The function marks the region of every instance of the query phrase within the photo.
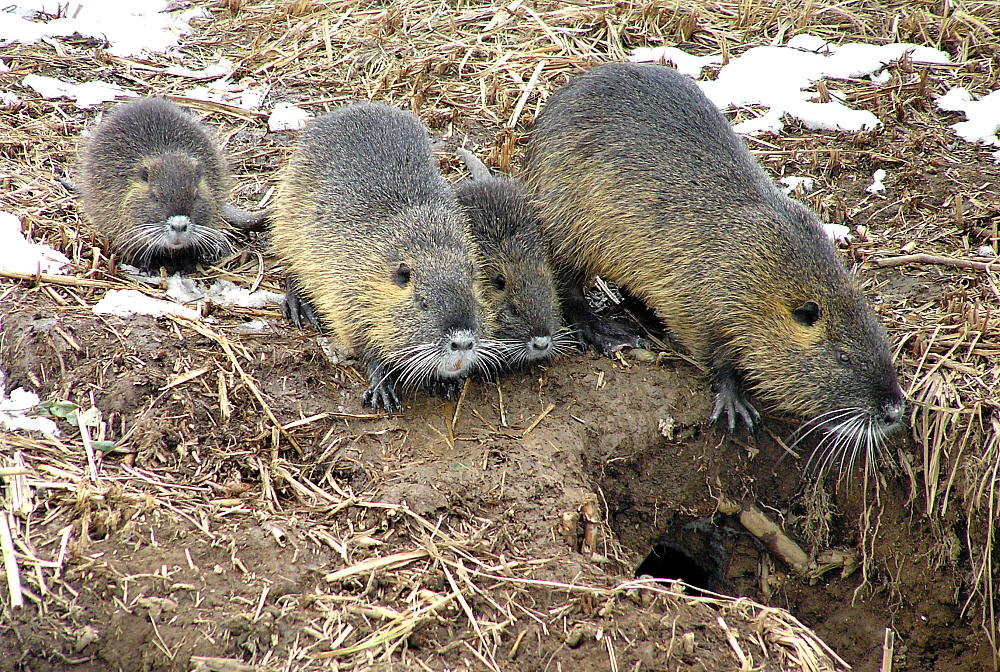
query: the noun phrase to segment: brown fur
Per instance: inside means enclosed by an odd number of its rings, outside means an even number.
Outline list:
[[[408,379],[404,361],[412,348],[446,348],[451,334],[462,332],[478,343],[488,319],[483,310],[479,286],[474,281],[478,266],[466,221],[450,188],[437,170],[425,128],[412,114],[379,104],[355,104],[317,118],[307,126],[283,173],[270,223],[274,250],[292,281],[294,288],[343,343],[354,348],[368,365],[371,386],[365,401],[394,410],[398,407],[395,378],[400,376],[405,387]],[[466,365],[484,351],[476,344]],[[420,381],[436,378],[428,372]]]
[[[614,282],[650,305],[685,347],[714,373],[718,396],[715,417],[720,413],[720,404],[732,396],[736,404],[722,406],[732,426],[737,412],[752,426],[756,414],[738,392],[744,383],[775,409],[810,417],[856,407],[859,417],[881,419],[868,426],[891,427],[898,421],[903,403],[884,330],[877,322],[812,211],[781,194],[725,120],[691,80],[663,66],[608,64],[572,80],[552,96],[539,117],[528,147],[523,174],[535,198],[544,234],[553,246],[553,259],[566,284],[578,283],[594,273]],[[819,306],[818,319],[809,324],[802,323],[811,306]]]
[[[210,262],[233,250],[223,210],[230,188],[228,170],[215,141],[208,132],[183,109],[162,98],[147,98],[120,104],[96,130],[84,149],[80,170],[80,188],[84,213],[124,261],[153,271],[163,265],[169,270],[191,271],[197,262]]]

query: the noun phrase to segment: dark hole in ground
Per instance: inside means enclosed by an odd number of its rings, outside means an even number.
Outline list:
[[[680,580],[689,585],[698,588],[707,589],[710,573],[709,569],[701,564],[691,553],[679,545],[668,542],[656,544],[636,570],[636,577],[649,576],[655,578]]]

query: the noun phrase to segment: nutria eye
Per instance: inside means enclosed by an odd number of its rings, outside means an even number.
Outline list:
[[[511,316],[515,318],[520,318],[521,314],[517,307],[513,305],[508,306],[508,311]]]
[[[428,301],[424,298],[421,297],[416,300],[420,309],[425,311],[429,309],[429,305]]]
[[[411,274],[410,267],[405,263],[400,263],[393,276],[393,282],[400,287],[405,287],[410,282]]]
[[[819,320],[821,313],[820,307],[815,301],[806,301],[792,312],[793,319],[799,324],[803,326],[812,326]]]
[[[851,359],[849,355],[844,351],[838,351],[837,355],[839,362],[845,365],[851,365]]]
[[[506,281],[504,274],[498,274],[492,278],[491,283],[494,288],[501,291],[505,289]]]

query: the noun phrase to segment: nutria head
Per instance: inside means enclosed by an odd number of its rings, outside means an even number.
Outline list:
[[[82,156],[80,182],[83,205],[88,217],[124,261],[155,271],[161,264],[171,270],[191,270],[198,261],[212,261],[232,251],[233,247],[222,216],[222,207],[228,196],[228,172],[216,143],[206,130],[185,110],[162,98],[147,98],[120,104],[96,129]]]
[[[495,323],[491,336],[502,342],[505,362],[509,367],[542,360],[561,350],[568,341],[561,332],[557,293],[544,242],[538,232],[538,222],[525,190],[510,178],[479,177],[459,184],[456,194],[470,222],[470,229],[482,262],[482,280],[484,300],[494,317]]]
[[[181,152],[170,152],[143,159],[137,164],[122,202],[120,214],[122,225],[112,241],[125,261],[146,269],[156,269],[161,265],[188,271],[198,261],[213,261],[233,251],[229,232],[224,227],[220,202],[214,198],[201,161],[189,154]]]
[[[381,361],[386,375],[396,379],[402,389],[418,387],[435,381],[465,377],[478,368],[495,368],[498,364],[496,348],[484,339],[486,319],[475,280],[478,271],[471,247],[459,228],[441,223],[458,215],[443,204],[424,204],[407,210],[396,216],[391,229],[406,232],[396,246],[389,245],[373,250],[372,263],[356,281],[364,285],[351,293],[362,304],[348,308],[348,317],[354,320],[355,341],[363,345],[366,357]]]
[[[820,430],[824,435],[817,449],[818,469],[822,472],[838,463],[841,469],[852,465],[860,450],[869,455],[882,446],[886,437],[901,426],[905,405],[886,333],[844,265],[837,258],[814,213],[796,204],[791,215],[801,219],[797,235],[781,244],[767,244],[759,266],[750,273],[743,272],[750,284],[743,286],[744,306],[751,308],[731,322],[738,325],[732,341],[749,384],[757,396],[779,410],[809,418],[799,433],[808,434]]]

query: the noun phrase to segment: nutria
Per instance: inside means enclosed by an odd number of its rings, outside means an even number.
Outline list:
[[[460,147],[457,151],[472,177],[460,182],[456,189],[458,199],[470,222],[472,237],[478,249],[481,264],[484,299],[495,319],[495,327],[490,336],[501,341],[505,364],[513,367],[542,360],[556,352],[562,344],[558,302],[545,244],[538,231],[538,222],[525,188],[512,178],[494,176],[472,152]]]
[[[498,364],[496,353],[483,340],[485,317],[476,281],[477,263],[468,227],[455,196],[437,168],[426,129],[414,114],[381,104],[358,103],[322,115],[307,124],[283,172],[271,218],[272,246],[290,279],[286,310],[296,323],[304,320],[330,329],[367,364],[369,385],[362,402],[391,411],[401,410],[399,390],[429,383],[452,393],[475,368]]]
[[[216,143],[207,131],[186,111],[163,98],[145,98],[118,105],[97,128],[82,153],[79,189],[86,215],[125,262],[153,272],[162,265],[170,272],[188,272],[199,262],[210,263],[234,250],[227,220],[249,229],[263,215],[245,212],[227,203],[229,188],[228,170]]]
[[[744,386],[775,410],[812,418],[811,426],[828,428],[837,448],[875,446],[899,423],[905,406],[885,333],[836,252],[815,213],[783,194],[750,154],[742,140],[692,79],[663,66],[618,63],[601,66],[570,80],[549,98],[531,133],[523,170],[546,236],[552,245],[555,268],[574,290],[566,299],[567,316],[598,349],[612,349],[621,333],[597,323],[583,301],[580,283],[593,274],[614,282],[654,310],[676,337],[712,373],[715,395],[712,421],[726,414],[732,431],[739,415],[751,430],[760,417],[744,396]]]

